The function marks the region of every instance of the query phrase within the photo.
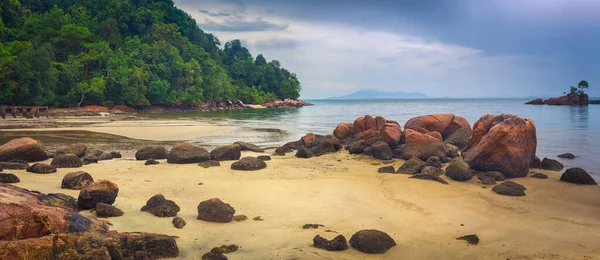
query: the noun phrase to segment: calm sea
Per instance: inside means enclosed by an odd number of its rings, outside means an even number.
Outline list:
[[[532,119],[536,124],[538,143],[537,154],[539,158],[547,157],[560,160],[564,165],[581,167],[596,175],[595,179],[600,179],[600,105],[592,105],[584,107],[554,106],[541,106],[525,105],[526,99],[425,99],[421,100],[307,100],[315,105],[298,109],[255,109],[224,111],[165,114],[159,116],[178,117],[189,119],[208,120],[221,124],[234,126],[235,130],[229,133],[200,138],[195,142],[210,146],[218,145],[233,140],[245,140],[263,145],[277,145],[288,141],[297,140],[303,135],[309,132],[324,134],[331,134],[339,122],[351,122],[356,118],[366,114],[383,116],[387,119],[397,120],[401,125],[414,116],[438,113],[451,113],[465,117],[473,125],[482,115],[491,114],[509,113]],[[570,151],[578,157],[573,160],[558,159],[556,155]]]

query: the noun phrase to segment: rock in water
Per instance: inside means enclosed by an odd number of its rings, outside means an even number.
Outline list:
[[[477,175],[478,179],[482,181],[485,179],[490,178],[495,180],[496,181],[503,181],[507,178],[500,172],[495,171],[491,171],[489,172],[478,172]]]
[[[76,172],[72,172],[65,175],[62,180],[61,187],[61,188],[66,189],[68,189],[79,190],[88,186],[89,184],[94,182],[94,181],[92,177],[89,173],[83,171],[80,171]]]
[[[458,157],[454,159],[453,159],[447,167],[446,170],[446,176],[456,181],[466,181],[470,180],[473,176],[471,172],[469,164],[466,163],[462,158]]]
[[[380,141],[375,142],[371,147],[371,153],[374,158],[382,160],[391,160],[393,157],[393,153],[389,146],[386,142]]]
[[[199,164],[199,166],[204,167],[202,168],[207,168],[220,166],[220,162],[218,161],[212,160],[208,160],[210,161],[206,161]]]
[[[556,171],[560,171],[564,168],[563,164],[554,159],[544,158],[541,162],[541,168],[545,170]]]
[[[258,159],[265,161],[270,161],[271,159],[271,157],[266,155],[260,155],[262,156],[257,156]]]
[[[144,164],[146,166],[152,165],[156,165],[160,164],[160,162],[152,158],[151,158],[147,160],[146,161]]]
[[[181,229],[186,225],[186,223],[184,219],[180,217],[174,217],[172,221],[172,223],[176,228]]]
[[[527,190],[523,185],[510,181],[506,181],[494,187],[493,187],[492,191],[502,195],[513,196],[525,196],[525,190]]]
[[[395,173],[395,170],[393,166],[385,166],[383,167],[382,167],[378,169],[378,173]]]
[[[510,178],[527,176],[532,159],[535,155],[537,143],[535,124],[529,119],[523,119],[517,116],[508,114],[502,114],[498,116],[492,115],[486,115],[481,118],[475,123],[472,134],[469,139],[469,145],[463,159],[475,170],[480,171],[500,171],[506,176]]]
[[[210,152],[210,156],[212,160],[222,161],[233,160],[239,160],[241,156],[241,146],[237,144],[232,144],[234,145],[221,146],[214,149]]]
[[[137,151],[135,155],[136,160],[147,160],[152,158],[155,159],[167,159],[168,153],[167,149],[161,146],[155,145],[156,146],[151,146],[145,147]]]
[[[583,169],[578,167],[574,167],[576,168],[570,168],[565,171],[561,176],[560,180],[563,181],[577,184],[590,185],[597,185],[596,181]]]
[[[425,162],[416,157],[412,157],[403,164],[397,171],[397,173],[414,174],[419,173],[424,166],[425,166]]]
[[[403,158],[409,158],[415,156],[422,160],[426,160],[432,156],[445,157],[446,151],[445,146],[443,142],[430,135],[420,133],[411,129],[406,129],[405,131],[406,143],[403,147]]]
[[[347,241],[345,237],[343,235],[339,235],[337,236],[333,239],[332,240],[328,240],[324,238],[319,235],[318,235],[313,238],[313,243],[314,247],[324,249],[330,251],[342,251],[348,249]]]
[[[350,240],[350,244],[353,248],[365,253],[378,253],[383,254],[388,250],[396,245],[395,241],[386,233],[381,231],[375,230],[361,230],[356,233],[352,236]]]
[[[0,173],[0,183],[19,183],[20,181],[20,179],[15,175],[11,173]]]
[[[170,151],[167,157],[167,163],[174,164],[178,164],[199,163],[210,160],[211,156],[204,148],[194,146],[190,144],[184,143],[177,143]],[[154,159],[159,159],[158,157]]]
[[[464,240],[468,242],[466,243],[473,245],[477,245],[479,243],[479,239],[477,235],[475,234],[469,234],[471,235],[467,235],[456,238],[458,240]]]
[[[57,168],[78,168],[83,166],[83,164],[81,160],[76,155],[72,154],[65,154],[61,155],[58,155],[54,157],[51,163],[51,165]]]
[[[174,201],[168,200],[161,194],[157,194],[152,197],[147,201],[146,205],[141,208],[141,211],[148,212],[158,217],[175,217],[180,210],[180,208]]]
[[[575,159],[576,156],[574,154],[570,153],[564,153],[557,156],[557,157],[565,159]]]
[[[261,153],[265,152],[263,151],[265,150],[261,148],[254,144],[244,142],[240,141],[236,141],[238,142],[233,143],[239,145],[242,151],[251,151]]]
[[[27,168],[27,170],[28,172],[37,173],[43,174],[54,173],[57,171],[56,167],[43,163],[36,163]]]
[[[4,168],[2,169],[20,170],[25,170],[30,167],[28,163],[18,162],[0,162],[0,167]]]
[[[100,202],[101,203],[97,203],[95,208],[96,216],[101,218],[116,217],[124,215],[124,212],[120,209],[112,205],[105,204]]]
[[[115,201],[118,194],[119,189],[117,185],[107,180],[100,180],[102,181],[92,183],[86,187],[81,189],[79,195],[77,202],[78,207],[83,210],[95,208],[97,203],[101,202],[107,204],[112,205]]]
[[[18,139],[14,139],[0,146],[0,161],[4,161],[21,160],[28,162],[32,162],[41,161],[48,159],[48,156],[44,150],[41,142],[34,140],[30,138],[20,138]]]
[[[234,163],[231,165],[231,169],[236,170],[252,171],[259,170],[263,169],[267,167],[267,165],[264,161],[254,157],[245,157]]]
[[[223,202],[217,198],[213,198],[202,202],[198,205],[198,219],[210,222],[226,223],[231,222],[235,213],[235,209],[228,204]]]

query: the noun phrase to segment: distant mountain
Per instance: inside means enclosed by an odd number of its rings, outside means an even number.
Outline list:
[[[412,99],[427,98],[429,97],[421,93],[394,92],[386,92],[375,90],[360,90],[351,94],[343,96],[335,97],[331,97],[327,99]]]

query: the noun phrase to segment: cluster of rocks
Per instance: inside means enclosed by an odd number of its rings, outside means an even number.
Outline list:
[[[297,108],[305,106],[312,106],[312,104],[304,101],[303,100],[287,99],[282,99],[284,100],[279,100],[269,101],[262,104],[264,106],[268,108]]]
[[[383,254],[391,248],[396,246],[396,242],[386,233],[378,230],[362,230],[357,232],[351,237],[350,242],[351,247],[361,252],[373,254]],[[324,249],[330,251],[342,251],[348,249],[347,240],[343,235],[339,235],[330,240],[318,235],[313,238],[313,247]]]
[[[544,100],[541,98],[535,99],[531,101],[525,103],[525,104],[538,105],[563,105],[576,106],[587,105],[590,103],[589,98],[587,94],[580,95],[572,93],[556,98],[551,98]]]

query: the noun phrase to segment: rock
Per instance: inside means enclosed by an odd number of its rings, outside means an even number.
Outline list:
[[[102,156],[100,155],[104,154],[104,152],[100,150],[96,150],[98,149],[90,151],[89,150],[89,154],[91,154],[97,157]]]
[[[264,149],[261,148],[254,144],[244,142],[240,141],[236,141],[238,142],[233,143],[239,145],[241,149],[241,151],[251,151],[259,153],[263,153],[265,152]]]
[[[439,176],[423,173],[418,173],[411,176],[410,177],[410,178],[426,180],[433,180],[439,182],[443,184],[449,184],[448,182]],[[437,169],[436,167],[435,169]]]
[[[445,173],[444,172],[441,168],[430,166],[426,166],[421,169],[420,173],[425,174],[431,175],[434,176],[440,176]]]
[[[596,181],[583,169],[578,167],[574,167],[576,168],[570,168],[565,171],[561,176],[560,180],[563,181],[577,184],[590,185],[597,185]]]
[[[55,173],[57,170],[54,166],[43,163],[36,163],[27,168],[27,170],[28,172],[44,174],[53,173]]]
[[[284,146],[280,146],[282,147],[277,148],[274,153],[273,155],[278,156],[285,156],[287,152],[288,153],[293,152],[293,149],[289,147]]]
[[[545,174],[539,173],[535,173],[530,177],[540,179],[546,179],[550,178]]]
[[[440,168],[442,168],[442,163],[440,159],[440,157],[436,156],[432,156],[426,160],[425,163],[426,166],[430,166]]]
[[[458,181],[466,181],[470,180],[473,176],[472,172],[471,172],[469,164],[466,163],[462,158],[458,157],[454,159],[453,159],[447,167],[446,170],[446,176],[447,176],[453,180]]]
[[[544,158],[541,162],[541,169],[553,171],[560,171],[564,168],[563,164],[554,159]]]
[[[393,157],[393,153],[392,151],[386,142],[381,141],[377,141],[376,143],[371,146],[371,153],[374,158],[382,160],[391,160]]]
[[[395,170],[393,166],[385,166],[383,167],[382,167],[378,169],[378,173],[395,173]]]
[[[482,181],[485,179],[490,178],[494,179],[496,181],[503,181],[507,178],[500,172],[496,171],[491,171],[489,172],[478,172],[477,175],[478,179]]]
[[[65,175],[62,180],[61,187],[61,188],[66,189],[80,190],[88,186],[89,184],[94,182],[93,178],[92,177],[89,173],[83,171],[79,171],[77,172],[72,172]]]
[[[202,256],[202,260],[227,260],[227,258],[224,254],[235,252],[239,249],[239,246],[233,244],[231,245],[223,245],[219,247],[215,247],[211,249],[211,251],[207,253]]]
[[[267,167],[267,165],[264,161],[254,157],[245,157],[234,163],[231,165],[231,169],[235,170],[252,171],[259,170],[263,169]]]
[[[558,158],[569,159],[575,159],[576,156],[574,154],[570,153],[564,153],[562,154],[561,154],[557,156]]]
[[[349,149],[349,153],[352,154],[359,154],[363,153],[364,149],[368,147],[367,144],[368,143],[364,140],[358,140],[358,141],[351,143]]]
[[[170,151],[167,156],[167,163],[174,164],[180,164],[199,163],[211,160],[211,154],[208,153],[208,151],[200,147],[197,147],[190,144],[184,143],[177,143]],[[217,152],[214,154],[223,156]],[[235,145],[238,150],[239,146]],[[160,159],[159,157],[154,159]]]
[[[496,183],[496,181],[492,178],[488,178],[490,177],[486,178],[482,180],[481,181],[482,184],[485,185],[495,185]]]
[[[340,123],[336,128],[334,131],[333,135],[337,138],[341,140],[342,139],[344,139],[348,137],[352,134],[353,124]]]
[[[236,222],[240,222],[245,221],[249,218],[245,215],[235,215],[234,217],[233,215],[233,220],[235,220]]]
[[[502,195],[513,196],[526,196],[525,192],[526,188],[522,185],[511,181],[506,181],[494,187],[493,187],[492,191]]]
[[[175,217],[180,210],[180,208],[174,201],[168,200],[161,194],[157,194],[152,197],[147,201],[146,205],[141,208],[141,211],[150,213],[155,216],[160,217]]]
[[[186,225],[186,223],[184,219],[180,217],[174,217],[172,221],[172,223],[176,228],[181,229]]]
[[[97,203],[95,208],[96,216],[101,218],[116,217],[124,215],[124,212],[120,209],[112,205],[110,205],[100,202],[101,203]]]
[[[233,216],[235,213],[235,209],[228,204],[223,202],[217,198],[213,198],[202,202],[198,205],[198,219],[210,222],[227,223],[232,221]]]
[[[78,207],[83,210],[95,208],[96,204],[101,202],[107,204],[112,205],[115,201],[118,194],[119,189],[117,185],[109,181],[105,180],[102,180],[98,182],[94,182],[83,188],[80,191],[77,202]]]
[[[43,194],[36,192],[38,194],[34,195],[46,206],[62,208],[71,211],[76,212],[79,210],[77,206],[77,200],[72,196],[61,193],[57,193]]]
[[[458,240],[464,240],[468,242],[466,243],[473,245],[477,245],[479,243],[479,239],[477,235],[475,234],[469,234],[471,235],[467,235],[456,238]]]
[[[475,123],[471,137],[469,139],[469,145],[464,159],[474,170],[481,171],[500,171],[507,177],[511,178],[518,177],[525,177],[529,170],[530,163],[535,155],[537,143],[535,124],[529,119],[523,119],[517,116],[508,114],[503,114],[498,116],[492,115],[485,115]]]
[[[216,252],[212,252],[212,251],[207,253],[203,255],[202,256],[201,260],[228,260],[228,258],[222,253]]]
[[[98,160],[101,161],[108,160],[112,160],[113,158],[112,154],[108,153],[102,153],[101,155],[97,156]]]
[[[395,149],[401,142],[402,136],[402,131],[400,125],[391,123],[386,123],[380,132],[380,136],[379,140],[384,142],[388,144],[388,145],[391,149]]]
[[[265,161],[270,161],[271,159],[271,157],[266,155],[260,155],[262,156],[257,156],[258,159]]]
[[[342,251],[348,249],[347,241],[345,237],[343,235],[339,235],[334,238],[335,239],[329,240],[328,240],[324,238],[319,235],[318,235],[313,238],[313,245],[314,247],[324,249],[330,251]]]
[[[239,160],[241,156],[241,146],[237,144],[232,144],[234,145],[221,146],[214,149],[210,152],[210,156],[212,160],[222,161],[231,160]]]
[[[338,139],[331,135],[325,136],[321,135],[317,135],[310,133],[301,138],[300,147],[297,149],[299,150],[303,147],[305,147],[310,157],[315,156],[320,156],[324,154],[329,153],[335,152],[341,149],[341,145]],[[303,152],[299,155],[306,156],[307,152]],[[304,158],[309,158],[307,157],[301,157]]]
[[[531,101],[525,103],[525,104],[536,105],[543,105],[544,103],[543,99],[542,98],[539,98],[535,99]]]
[[[302,158],[311,158],[312,156],[311,152],[305,147],[303,146],[299,148],[295,155],[295,157]]]
[[[97,156],[93,154],[87,154],[81,159],[84,165],[88,165],[94,163],[98,163],[98,161],[99,161]]]
[[[118,158],[122,158],[122,156],[120,152],[114,151],[112,152],[110,152],[110,154],[113,158],[118,159]]]
[[[471,128],[467,128],[461,128],[457,130],[445,138],[444,141],[445,144],[450,144],[455,146],[459,149],[464,149],[468,144],[468,140],[472,132]]]
[[[544,104],[551,105],[566,105],[573,106],[586,105],[586,107],[589,103],[589,98],[587,94],[580,95],[573,93],[568,93],[570,94],[556,98],[550,98],[544,101]]]
[[[356,119],[353,124],[353,128],[352,132],[355,134],[370,130],[377,130],[376,127],[376,120],[370,115],[366,115]]]
[[[71,151],[66,153],[66,154],[70,153],[75,155],[79,157],[83,157],[86,153],[88,150],[88,149],[87,145],[80,143],[75,143],[77,144],[70,145],[67,149]]]
[[[4,168],[2,169],[20,170],[25,170],[30,167],[28,163],[18,162],[0,162],[0,167]]]
[[[413,157],[408,160],[400,167],[398,168],[397,173],[414,174],[419,173],[424,166],[425,166],[425,162],[416,157]]]
[[[289,142],[283,145],[282,147],[285,147],[292,150],[296,150],[299,149],[299,148],[302,144],[301,145],[301,141],[291,141],[293,142]]]
[[[206,161],[199,164],[199,166],[204,167],[202,168],[207,168],[220,166],[220,162],[218,161],[212,160],[208,160],[210,161]]]
[[[147,160],[145,160],[147,161],[143,164],[147,166],[150,165],[156,165],[160,164],[160,162],[152,158],[151,158]]]
[[[11,161],[16,159],[21,160],[28,162],[32,162],[41,161],[48,159],[48,156],[45,151],[41,142],[34,140],[30,138],[21,138],[17,139],[14,139],[0,146],[0,161]]]
[[[20,181],[20,179],[15,175],[11,173],[0,173],[0,183],[19,183]]]
[[[167,149],[162,146],[154,145],[155,146],[151,146],[145,147],[137,151],[135,155],[136,160],[147,160],[152,158],[155,159],[167,159],[168,153]]]
[[[422,160],[426,160],[432,156],[444,157],[446,153],[445,147],[444,143],[434,137],[430,135],[420,133],[411,129],[406,129],[405,132],[406,143],[403,147],[403,158],[409,158],[415,156]]]
[[[51,165],[57,168],[78,168],[83,166],[83,164],[81,160],[76,155],[72,154],[65,154],[61,155],[58,155],[54,158],[52,160]]]
[[[530,164],[530,168],[539,168],[537,169],[541,168],[541,161],[537,156],[533,156],[533,157]]]
[[[446,143],[445,145],[446,151],[446,157],[451,158],[455,158],[460,156],[458,149],[458,147],[454,146],[454,145]]]
[[[440,133],[435,131],[431,132],[429,132],[425,134],[433,137],[441,142],[443,142],[443,139]]]
[[[383,254],[388,250],[396,245],[395,241],[386,233],[381,231],[375,230],[362,230],[357,232],[351,237],[350,241],[350,245],[355,249],[365,253],[378,253]]]
[[[320,227],[324,227],[324,225],[320,224],[304,224],[302,228],[305,229],[318,229]]]

